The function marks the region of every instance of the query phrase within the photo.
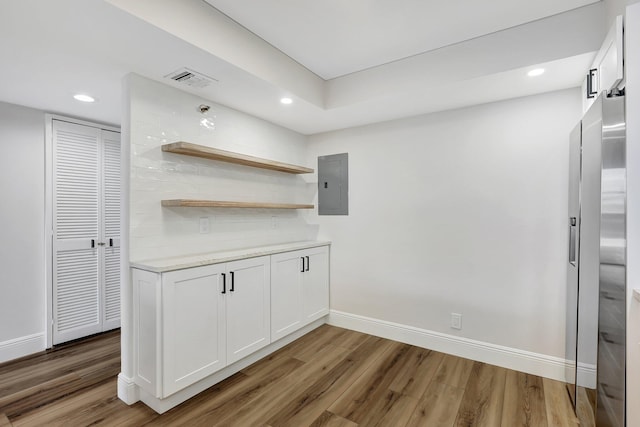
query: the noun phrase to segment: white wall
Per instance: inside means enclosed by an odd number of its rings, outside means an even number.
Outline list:
[[[568,135],[581,116],[579,88],[311,136],[308,164],[314,162],[318,155],[349,152],[350,216],[319,216],[320,237],[332,240],[331,277],[331,309],[380,320],[556,358],[564,358],[567,225]],[[462,330],[456,331],[449,327],[451,312],[463,313]]]
[[[604,0],[605,7],[606,11],[606,15],[604,18],[604,22],[607,28],[613,23],[616,16],[625,14],[626,6],[631,4],[636,3],[640,0]]]
[[[129,78],[131,119],[130,139],[131,143],[130,214],[130,260],[136,260],[281,243],[315,238],[317,229],[307,224],[305,212],[269,210],[263,209],[161,208],[160,200],[181,198],[247,201],[310,203],[315,193],[315,187],[308,185],[301,176],[161,152],[161,144],[184,141],[294,164],[304,164],[306,160],[306,137],[286,129],[151,80],[132,74]],[[203,216],[210,219],[210,233],[199,234],[199,221]],[[197,108],[201,103],[213,107],[205,116]],[[206,126],[201,123],[202,118],[210,121]]]
[[[0,352],[0,362],[45,349],[46,344],[44,335],[45,319],[44,237],[44,131],[45,125],[44,112],[11,104],[0,103],[0,145],[4,154],[0,157],[0,198],[2,205],[0,212],[0,234],[3,240],[0,246]]]
[[[628,303],[627,326],[627,426],[640,426],[640,408],[637,404],[640,400],[640,302],[634,299],[632,294],[634,288],[640,289],[640,3],[627,7],[625,29],[626,34],[625,45],[627,141],[627,293]]]

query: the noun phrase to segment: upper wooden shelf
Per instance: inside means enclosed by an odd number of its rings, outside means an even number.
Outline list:
[[[162,145],[162,151],[167,152],[204,158],[259,168],[279,171],[294,174],[314,173],[314,169],[309,168],[246,155],[186,142],[180,141],[178,142]]]
[[[257,208],[280,209],[314,209],[314,204],[301,204],[279,203],[246,202],[228,201],[203,200],[183,199],[173,199],[171,200],[162,200],[161,203],[163,207],[208,207],[231,208]]]

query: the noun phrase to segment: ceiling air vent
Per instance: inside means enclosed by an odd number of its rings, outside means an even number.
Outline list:
[[[186,85],[197,88],[203,88],[208,86],[213,83],[217,82],[217,80],[195,71],[185,67],[178,70],[165,76],[165,77]]]

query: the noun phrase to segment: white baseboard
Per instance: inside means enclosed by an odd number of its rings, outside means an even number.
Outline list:
[[[381,320],[334,310],[331,310],[328,324],[429,349],[465,358],[560,381],[564,381],[566,363],[565,359],[474,340]]]
[[[127,377],[121,373],[119,373],[117,383],[117,394],[118,398],[128,405],[131,405],[135,403],[140,400],[137,386],[132,378]]]
[[[44,333],[38,333],[17,338],[5,341],[0,343],[0,363],[8,361],[33,354],[42,351],[46,350],[46,338]]]
[[[577,385],[583,387],[592,389],[596,389],[597,381],[597,374],[596,376],[597,369],[595,365],[591,364],[578,363],[577,370]]]

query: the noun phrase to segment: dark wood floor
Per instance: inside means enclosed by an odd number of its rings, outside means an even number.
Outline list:
[[[503,426],[561,427],[577,425],[562,383],[363,334],[325,325],[168,412],[160,416],[141,403],[128,406],[116,398],[116,376],[120,370],[119,332],[112,332],[16,361],[0,365],[0,426],[75,426],[102,425],[132,426],[153,425],[220,426],[331,426],[335,427],[378,426]]]

